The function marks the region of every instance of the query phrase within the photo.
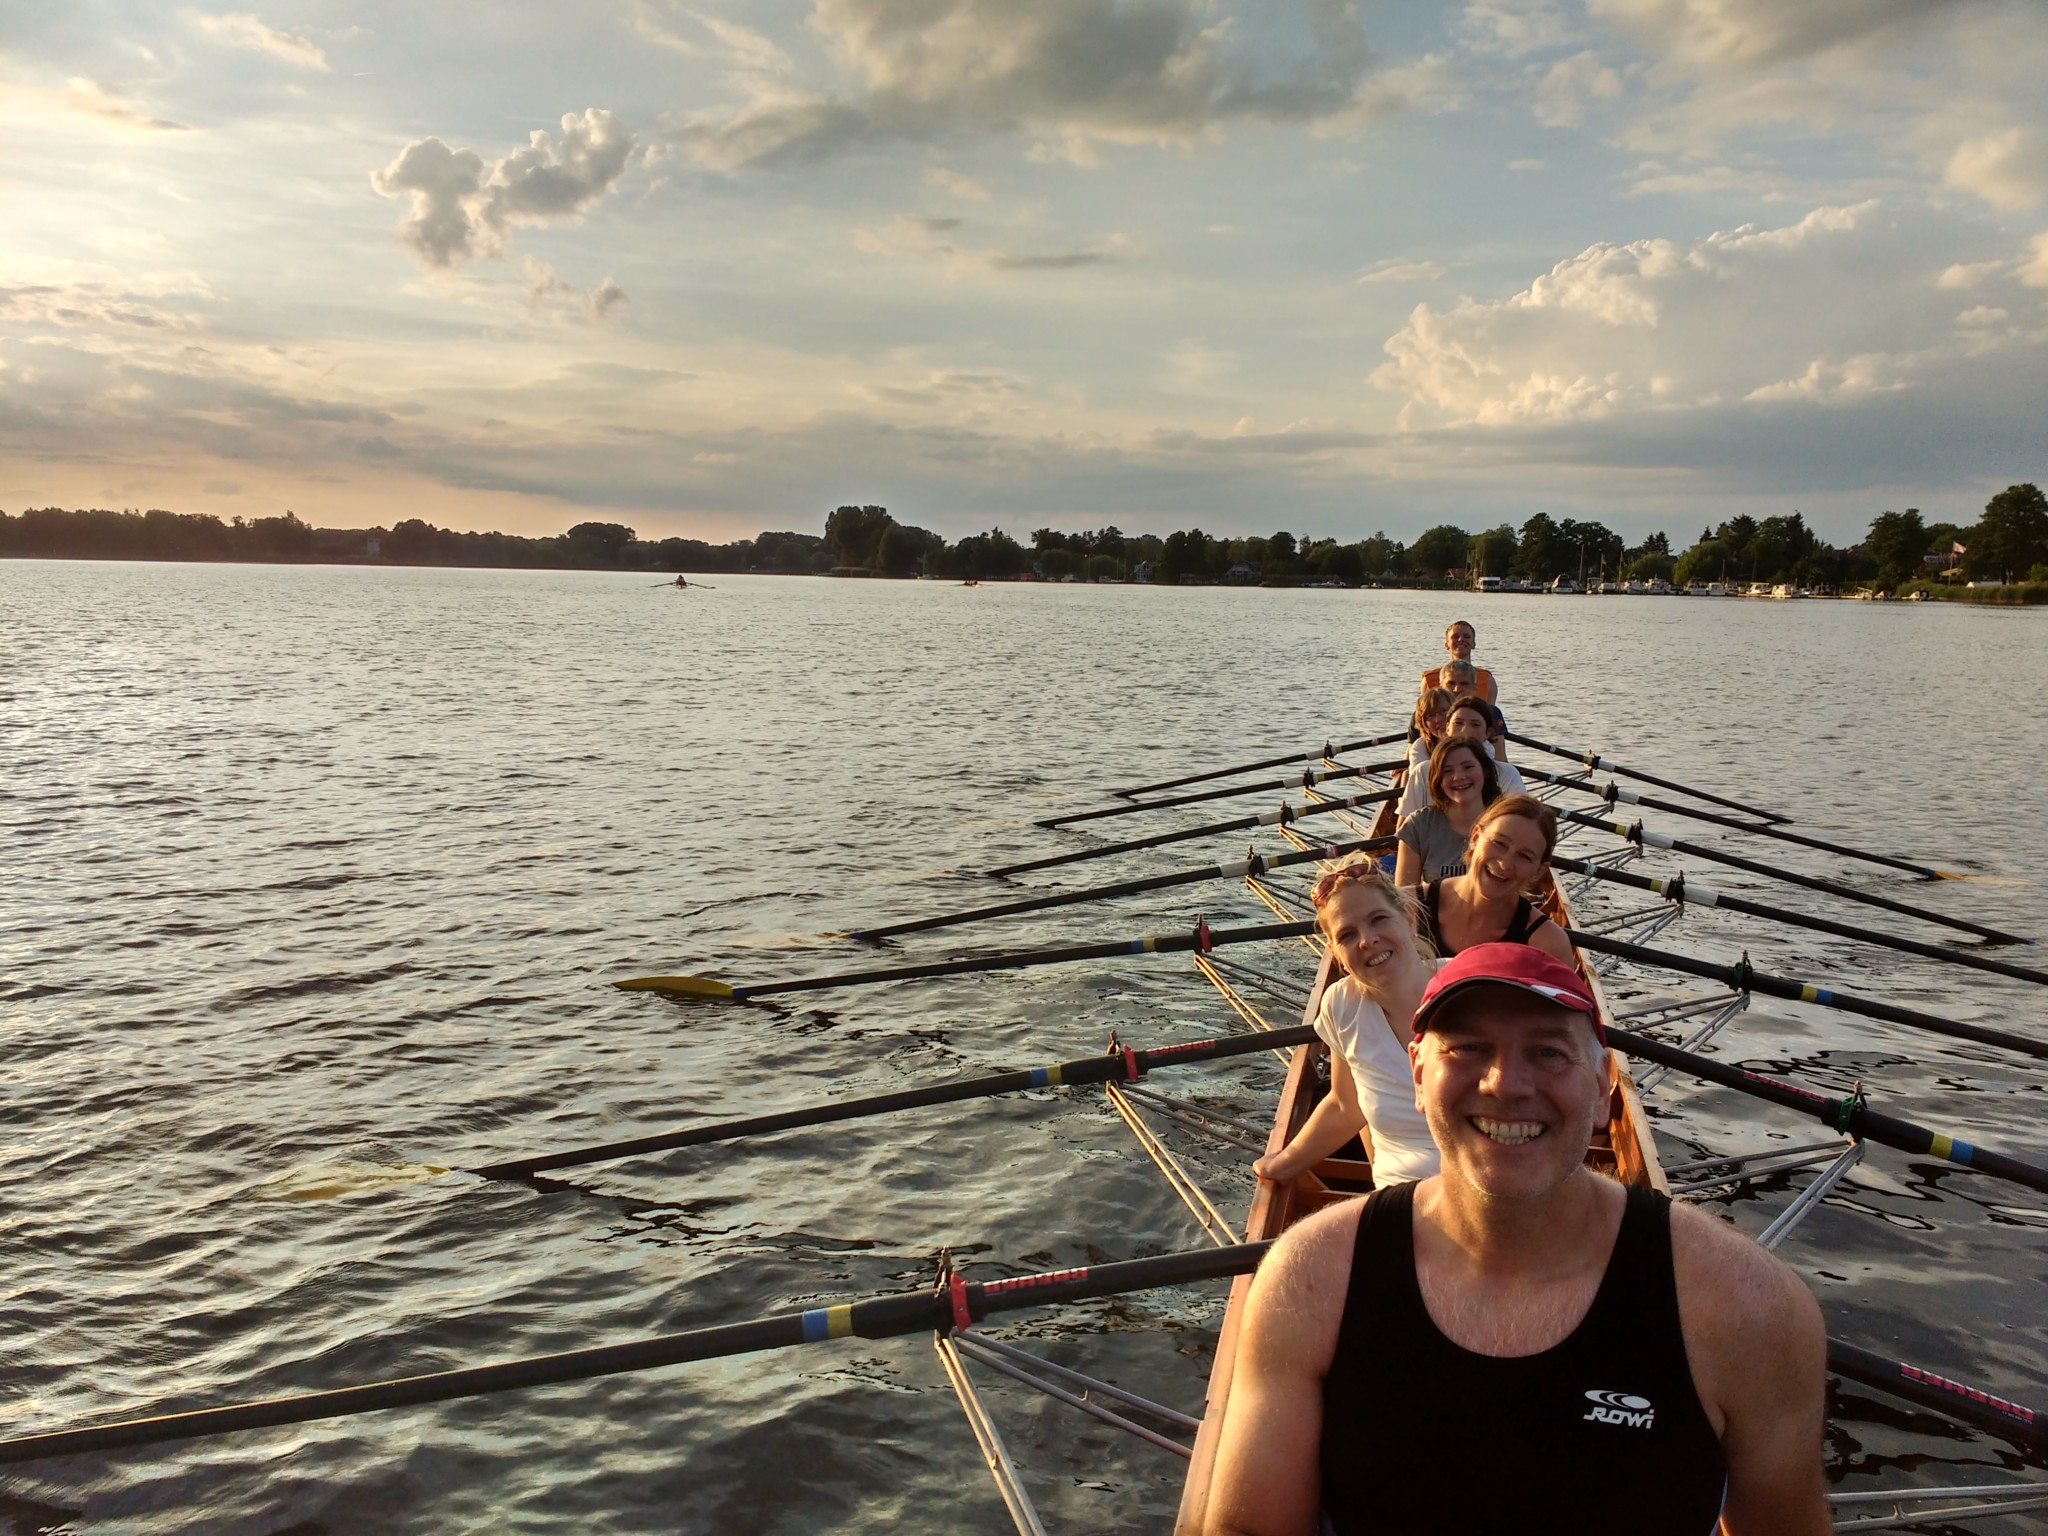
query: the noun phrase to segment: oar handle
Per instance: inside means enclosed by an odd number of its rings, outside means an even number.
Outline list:
[[[1659,777],[1641,770],[1625,767],[1597,754],[1577,752],[1509,731],[1504,733],[1508,740],[1562,758],[1579,762],[1589,771],[1617,773],[1681,793],[1693,798],[1720,805],[1775,823],[1788,823],[1793,819],[1782,814],[1753,807],[1745,803]]]
[[[916,919],[848,933],[851,939],[876,941],[905,934],[1162,889],[1212,879],[1253,877],[1274,869],[1303,862],[1339,858],[1355,852],[1378,852],[1394,845],[1398,839],[1388,837],[1353,840],[1273,855],[1249,854],[1246,859],[1072,891],[1061,892],[921,919]]]
[[[2038,1458],[2048,1453],[2048,1414],[1906,1362],[1886,1358],[1845,1340],[1828,1338],[1827,1367],[1841,1376],[2021,1443]]]
[[[1182,776],[1177,778],[1111,791],[1118,798],[1128,798],[1238,774],[1297,763],[1328,759],[1349,751],[1364,750],[1409,739],[1409,733],[1406,729],[1369,738],[1342,743],[1325,742],[1321,748],[1287,754]]]
[[[1757,971],[1745,959],[1733,967],[1572,929],[1566,934],[1577,947],[1656,967],[1717,981],[1738,991],[1751,991],[1795,1001],[1804,1001],[1937,1034],[1989,1045],[2048,1060],[2048,1042],[2002,1029],[1953,1020]]]
[[[1818,916],[1792,912],[1687,881],[1685,876],[1651,877],[1553,854],[1551,865],[1586,876],[1660,894],[1675,902],[1715,907],[1785,924],[2048,986],[2048,973],[1967,951],[1949,948],[1864,927],[1858,928]]]
[[[1589,811],[1562,810],[1561,819],[1611,832],[1641,848],[1654,847],[1704,859],[1778,881],[1833,895],[1850,901],[1978,935],[1995,942],[2032,944],[2037,942],[1964,919],[1901,903],[1874,893],[1745,858],[1725,850],[1647,831],[1641,824],[1612,821]]]
[[[1313,1028],[1297,1028],[1229,1036],[1145,1049],[1126,1048],[1112,1053],[948,1083],[709,1124],[480,1166],[466,1171],[491,1180],[526,1178],[558,1169],[894,1113],[903,1110],[1045,1088],[1111,1081],[1133,1081],[1158,1068],[1208,1061],[1305,1044],[1317,1037]]]
[[[1930,1155],[2048,1193],[2048,1169],[1956,1139],[1918,1124],[1869,1109],[1862,1096],[1832,1097],[1684,1050],[1622,1028],[1608,1029],[1608,1043],[1618,1050],[1810,1115],[1844,1134],[1856,1135],[1914,1155]]]
[[[921,1331],[951,1332],[998,1312],[1233,1276],[1255,1270],[1272,1243],[1260,1242],[973,1282],[954,1276],[947,1286],[624,1343],[309,1394],[23,1436],[0,1441],[0,1464],[98,1452],[439,1402],[847,1337],[884,1338]]]
[[[740,1000],[791,992],[1008,969],[1153,953],[1171,953],[1300,936],[1314,930],[1314,921],[1304,920],[1234,929],[1211,930],[1199,922],[1193,932],[1147,935],[1132,939],[1050,949],[968,957],[960,959],[733,987],[731,996]]]
[[[1625,803],[1807,847],[1904,871],[1927,881],[1943,878],[1939,870],[1887,855],[1874,853],[1784,830],[1780,827],[1741,821],[1712,812],[1655,799],[1624,790],[1611,782],[1601,788],[1581,779],[1547,773],[1532,767],[1524,770],[1524,775],[1596,796],[1610,804]]]

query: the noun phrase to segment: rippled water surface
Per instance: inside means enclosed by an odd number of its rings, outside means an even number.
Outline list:
[[[1471,614],[1517,730],[1789,811],[1803,830],[1972,874],[1937,884],[1652,813],[1651,826],[2029,934],[2048,933],[2040,765],[2048,740],[2044,615],[1931,606],[868,583],[736,577],[688,594],[596,574],[0,563],[0,1005],[8,1067],[0,1086],[0,1428],[10,1433],[392,1377],[656,1334],[924,1284],[943,1245],[982,1275],[1198,1247],[1202,1237],[1098,1096],[1041,1093],[579,1170],[551,1190],[430,1171],[995,1069],[1224,1032],[1229,1010],[1176,956],[794,995],[786,1006],[684,1005],[606,984],[653,971],[761,980],[879,963],[840,931],[993,900],[984,866],[1275,805],[1277,793],[1056,834],[1031,820],[1099,803],[1108,787],[1396,728],[1450,616]],[[1005,1520],[927,1339],[839,1344],[0,1472],[0,1530],[226,1533],[937,1530],[1001,1528]],[[1842,1336],[2036,1404],[2048,1398],[2048,1198],[1878,1147],[1786,1248]],[[1861,1079],[1885,1109],[2048,1162],[2040,1063],[1795,1005],[1758,1002],[1719,1049],[1839,1089]],[[1182,1464],[993,1379],[984,1390],[1053,1530],[1165,1531]],[[2048,1033],[2040,987],[1695,909],[1662,942],[1946,1014]],[[1195,1412],[1224,1288],[1215,1285],[1010,1317],[999,1332]],[[2003,1442],[1849,1391],[1830,1432],[1831,1474],[1842,1487],[1979,1480],[2014,1459]],[[1218,883],[906,940],[898,960],[1263,919],[1249,893]],[[1677,1079],[1653,1096],[1664,1159],[1817,1138],[1817,1126]],[[1011,892],[1152,874],[1232,856],[1243,833],[1023,877]],[[1264,1055],[1157,1080],[1264,1121],[1280,1077]],[[1235,1221],[1250,1196],[1238,1156],[1167,1136]],[[1754,1232],[1785,1203],[1783,1186],[1727,1205]],[[1942,931],[1851,908],[1848,920],[1925,939]],[[1759,878],[1691,864],[1693,879],[1763,894]],[[1778,887],[1762,899],[1844,915],[1829,899]],[[1671,990],[1671,978],[1623,972],[1620,994]],[[1305,970],[1299,944],[1254,963]]]

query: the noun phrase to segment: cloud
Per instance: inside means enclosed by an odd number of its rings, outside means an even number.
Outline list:
[[[1551,127],[1570,127],[1582,121],[1588,100],[1614,100],[1622,94],[1623,84],[1620,73],[1602,60],[1599,54],[1589,50],[1559,61],[1546,72],[1537,90],[1532,109],[1539,122]]]
[[[474,256],[502,256],[511,227],[571,223],[609,191],[623,172],[634,147],[633,136],[619,127],[610,112],[593,108],[580,115],[563,115],[559,149],[544,130],[533,130],[528,145],[505,156],[486,172],[481,157],[471,150],[452,150],[436,136],[413,142],[371,180],[375,189],[386,197],[412,196],[411,210],[398,226],[399,237],[428,268],[451,268]]]
[[[1374,384],[1406,397],[1400,419],[1407,428],[1559,424],[1647,413],[1700,410],[1736,401],[1771,407],[1796,402],[1841,403],[1909,387],[1927,370],[1955,356],[1954,309],[1926,279],[1920,239],[1950,237],[1879,215],[1875,202],[1817,209],[1791,225],[1771,228],[1748,225],[1689,241],[1653,239],[1588,247],[1504,300],[1463,299],[1448,311],[1418,304],[1405,326],[1384,344],[1390,360],[1372,374]]]
[[[2022,283],[2030,287],[2048,287],[2048,230],[2033,236],[2029,246],[2030,255],[2018,268],[2018,274]]]
[[[1550,50],[1565,43],[1572,28],[1560,8],[1549,0],[1470,0],[1457,20],[1457,29],[1467,47],[1476,52],[1519,58],[1532,52]]]
[[[1115,262],[1125,240],[1116,235],[1099,245],[1066,251],[1025,253],[963,247],[954,236],[966,223],[958,217],[899,215],[885,227],[855,229],[852,239],[856,248],[869,255],[890,258],[936,258],[953,274],[975,271],[1016,272],[1073,270]]]
[[[1446,276],[1450,268],[1432,260],[1410,260],[1390,259],[1378,263],[1360,273],[1355,280],[1360,284],[1374,284],[1392,282],[1430,281]]]
[[[2017,127],[1964,142],[1955,149],[1944,170],[1944,180],[1948,185],[1973,193],[1995,207],[2009,211],[2026,211],[2048,196],[2048,133],[2037,127]]]
[[[2001,324],[2009,320],[2009,312],[2003,308],[1992,306],[1976,306],[1958,314],[1956,323],[1960,326],[1971,327],[1980,327]]]
[[[331,68],[322,49],[305,38],[272,28],[250,13],[199,15],[195,20],[199,28],[225,43],[246,50],[264,53],[299,68],[328,73]]]
[[[1267,65],[1267,38],[1241,46],[1198,0],[815,0],[810,25],[854,90],[838,96],[760,77],[742,81],[750,98],[739,108],[703,114],[671,126],[672,137],[704,164],[725,168],[819,160],[873,140],[930,139],[947,132],[1024,132],[1056,142],[1071,159],[1086,160],[1097,143],[1188,143],[1235,119],[1314,124],[1356,109],[1373,60],[1353,0],[1305,0],[1306,40],[1285,63]]]
[[[155,116],[86,77],[73,77],[63,89],[0,82],[0,123],[36,127],[45,125],[52,116],[81,117],[100,129],[127,136],[190,132],[188,124]]]
[[[1966,0],[1802,0],[1790,5],[1777,0],[1586,0],[1589,17],[1628,32],[1650,51],[1692,68],[1707,71],[1746,69],[1804,59],[1844,46],[1864,42],[1898,28],[1925,23]]]
[[[570,302],[592,323],[605,321],[616,307],[630,301],[627,293],[609,275],[586,291],[563,279],[549,263],[529,255],[524,260],[523,266],[527,283],[528,309],[537,314],[547,309],[558,299]]]
[[[986,202],[991,195],[985,186],[959,173],[940,167],[932,167],[924,173],[925,184],[964,200]]]
[[[1999,259],[1972,263],[1957,263],[1946,267],[1937,278],[1937,288],[1946,291],[1959,291],[1974,287],[1987,278],[2006,269],[2007,263]]]

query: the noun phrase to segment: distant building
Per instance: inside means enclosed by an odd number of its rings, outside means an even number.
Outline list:
[[[1153,579],[1153,567],[1150,561],[1139,561],[1131,568],[1130,581],[1137,583],[1151,583]]]
[[[1235,583],[1250,583],[1260,580],[1260,573],[1246,561],[1238,561],[1231,566],[1226,574],[1226,580]]]

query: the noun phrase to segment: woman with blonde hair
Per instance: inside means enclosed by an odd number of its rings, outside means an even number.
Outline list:
[[[1253,1164],[1258,1177],[1284,1182],[1315,1166],[1369,1126],[1374,1181],[1383,1184],[1427,1178],[1438,1171],[1437,1147],[1416,1106],[1408,1049],[1413,1012],[1434,969],[1434,956],[1419,935],[1414,900],[1368,859],[1357,859],[1324,873],[1312,888],[1317,924],[1341,973],[1323,991],[1315,1027],[1331,1053],[1331,1090],[1286,1147]]]
[[[1575,952],[1560,927],[1535,909],[1526,893],[1548,878],[1548,859],[1557,841],[1557,821],[1550,807],[1532,797],[1521,795],[1497,798],[1480,813],[1468,834],[1464,872],[1423,883],[1419,893],[1423,932],[1438,955],[1448,957],[1477,944],[1506,941],[1529,944],[1570,965]]]

